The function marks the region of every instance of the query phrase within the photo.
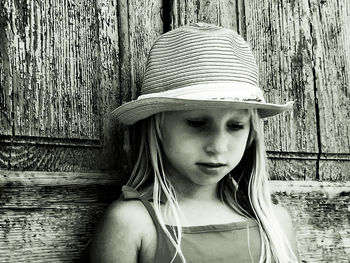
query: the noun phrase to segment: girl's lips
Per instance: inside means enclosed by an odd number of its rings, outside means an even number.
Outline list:
[[[223,171],[222,169],[227,165],[220,163],[196,163],[196,164],[201,171],[208,175],[218,175],[222,173]]]
[[[195,163],[198,165],[210,168],[218,168],[223,166],[227,166],[225,164],[221,163],[209,163],[202,162],[198,163]]]

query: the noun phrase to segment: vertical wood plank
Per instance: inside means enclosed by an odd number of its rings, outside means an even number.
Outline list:
[[[314,41],[314,55],[317,95],[319,112],[321,149],[322,153],[345,153],[350,154],[350,1],[333,0],[323,1],[310,0],[310,8],[312,17],[310,22],[312,29]]]
[[[175,0],[173,1],[172,2],[172,6],[170,12],[171,20],[170,18],[171,23],[171,27],[172,29],[188,24],[194,23],[198,21],[197,12],[198,7],[197,5],[197,1],[190,0],[190,1],[179,0]]]
[[[118,7],[119,35],[120,59],[120,103],[124,103],[133,99],[136,99],[139,94],[147,55],[152,45],[158,36],[163,33],[162,10],[162,0],[153,1],[149,0],[145,1],[134,1],[118,0]],[[122,139],[121,143],[124,153],[124,157],[126,162],[125,166],[131,169],[131,165],[133,154],[137,154],[134,143],[135,139],[132,131],[124,126],[118,123],[118,129],[122,135]]]
[[[6,5],[10,4],[6,1],[1,1],[0,6],[0,135],[12,135],[13,119],[12,100],[13,90],[11,76],[10,53],[11,52],[10,48],[11,42],[9,41],[12,37],[12,34],[10,26],[8,22],[10,19],[10,12]]]
[[[12,15],[8,23],[13,33],[10,40],[10,48],[9,63],[11,68],[13,81],[14,125],[15,135],[24,136],[66,138],[100,139],[100,115],[98,101],[99,88],[96,84],[97,52],[95,0],[77,2],[73,1],[62,1],[50,0],[48,1],[7,1],[7,8]]]
[[[162,3],[160,0],[154,1],[144,1],[140,2],[136,1],[119,0],[118,4],[119,32],[120,46],[120,67],[121,99],[120,104],[137,98],[142,80],[143,73],[147,55],[152,45],[158,36],[163,33],[163,26],[161,17]]]
[[[148,53],[156,39],[163,33],[162,12],[162,1],[158,0],[150,0],[146,1],[128,1],[129,21],[129,51],[131,65],[130,70],[131,96],[135,100],[139,93],[144,71],[144,68]]]
[[[237,1],[227,0],[221,0],[217,1],[209,0],[201,0],[197,1],[193,0],[189,1],[181,0],[175,0],[172,7],[171,12],[171,28],[175,28],[184,25],[199,22],[204,22],[219,25],[239,31],[239,9]]]
[[[287,113],[266,120],[267,149],[275,151],[298,152],[318,152],[314,95],[314,78],[312,68],[312,45],[313,41],[310,30],[310,11],[307,5],[307,1],[246,1],[247,39],[251,45],[258,61],[260,74],[260,85],[264,90],[268,101],[282,103],[287,100],[295,100],[295,105],[291,114]]]
[[[313,40],[310,25],[311,15],[307,0],[299,1],[259,1],[245,1],[247,40],[251,45],[259,66],[260,78],[260,84],[268,101],[282,103],[288,100],[294,100],[295,104],[291,113],[287,112],[272,118],[268,118],[265,122],[265,128],[267,151],[318,154],[318,146],[315,97],[315,78],[313,70]],[[298,162],[294,162],[295,166],[290,166],[288,159],[275,159],[273,173],[278,178],[279,171],[289,175],[285,178],[301,178],[305,177],[303,166]],[[310,179],[316,178],[317,170],[317,156],[316,160],[307,160],[307,167],[310,169],[307,178],[312,175]]]
[[[122,145],[122,138],[121,133],[118,133],[118,127],[110,112],[119,105],[120,99],[120,93],[121,85],[119,75],[120,75],[119,60],[120,53],[119,48],[118,27],[117,0],[98,0],[95,7],[98,21],[97,31],[98,45],[98,66],[95,70],[97,75],[96,78],[96,87],[100,87],[100,91],[97,95],[102,125],[100,128],[103,132],[101,135],[100,140],[102,147],[100,156],[94,155],[96,159],[102,158],[104,170],[115,170],[119,171],[123,169],[124,163]]]

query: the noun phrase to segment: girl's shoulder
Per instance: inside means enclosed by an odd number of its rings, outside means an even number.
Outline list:
[[[123,225],[124,227],[131,228],[139,231],[138,227],[142,228],[144,224],[148,222],[152,223],[152,221],[147,210],[143,204],[138,200],[126,200],[128,201],[121,200],[117,200],[110,204],[106,210],[103,217],[107,222],[110,221],[119,224]]]
[[[152,229],[153,223],[149,215],[147,210],[141,202],[137,200],[132,200],[126,201],[118,200],[109,205],[95,229],[94,237],[91,244],[90,255],[92,259],[91,262],[109,262],[118,259],[124,259],[126,260],[121,262],[137,262],[137,258],[140,251],[144,239],[149,235],[150,229]]]
[[[285,223],[288,223],[291,219],[291,217],[287,209],[281,205],[279,204],[273,204],[272,206],[276,217],[281,221],[289,221]]]
[[[285,230],[286,234],[293,234],[294,232],[293,226],[292,219],[287,209],[282,206],[278,204],[273,204],[273,207],[274,213],[276,217],[279,222],[280,226]]]
[[[277,204],[278,205],[273,204],[273,207],[275,215],[279,223],[291,245],[292,249],[297,256],[299,255],[298,250],[296,236],[296,232],[293,226],[292,219],[287,209],[282,206]]]

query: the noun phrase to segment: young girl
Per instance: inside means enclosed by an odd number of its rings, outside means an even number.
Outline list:
[[[270,117],[291,108],[292,102],[281,105],[265,102],[262,91],[258,85],[257,66],[248,44],[235,31],[208,24],[199,23],[173,30],[163,35],[155,42],[148,57],[141,95],[138,99],[118,107],[114,112],[118,120],[128,125],[136,123],[140,128],[140,148],[138,158],[130,179],[124,188],[121,199],[111,204],[97,228],[91,245],[90,256],[91,262],[121,262],[125,263],[210,262],[298,262],[298,253],[290,218],[285,209],[272,203],[268,186],[263,130],[261,118]]]

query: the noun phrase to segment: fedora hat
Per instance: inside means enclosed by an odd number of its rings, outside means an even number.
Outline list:
[[[266,103],[263,93],[258,84],[258,71],[255,59],[249,46],[244,39],[232,30],[205,23],[198,23],[192,25],[184,26],[168,32],[160,36],[151,48],[147,61],[140,95],[136,100],[126,103],[115,109],[112,113],[119,121],[129,125],[159,112],[214,108],[222,108],[243,109],[256,108],[261,118],[270,117],[292,108],[293,101],[283,104]]]

